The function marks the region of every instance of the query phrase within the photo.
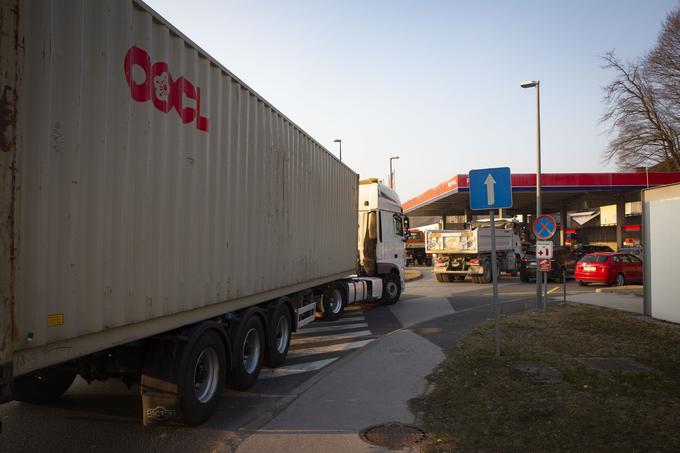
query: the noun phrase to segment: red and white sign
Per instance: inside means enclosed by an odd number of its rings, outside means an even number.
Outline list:
[[[544,272],[550,272],[551,270],[551,259],[539,259],[538,261],[538,265],[539,271]]]
[[[536,256],[538,260],[545,259],[549,259],[553,257],[553,241],[536,241]]]

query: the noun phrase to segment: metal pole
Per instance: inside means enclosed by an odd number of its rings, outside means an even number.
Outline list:
[[[491,265],[492,271],[493,293],[493,299],[495,323],[495,351],[496,357],[500,357],[500,330],[499,326],[500,318],[500,308],[498,300],[498,292],[497,259],[496,248],[495,221],[494,210],[490,210],[489,212],[491,232]]]
[[[392,158],[389,158],[389,165],[390,169],[389,178],[389,187],[392,188],[393,188],[393,177],[392,162]]]
[[[547,278],[548,274],[547,272],[543,272],[543,283],[544,293],[543,308],[545,313],[547,311],[548,293],[548,280]]]
[[[540,81],[536,81],[536,88],[537,128],[537,162],[536,185],[536,215],[538,218],[542,213],[541,198],[541,146],[540,123]],[[537,257],[536,280],[537,284],[536,286],[537,300],[536,304],[539,309],[541,305],[541,280],[542,273],[538,268],[538,255]]]

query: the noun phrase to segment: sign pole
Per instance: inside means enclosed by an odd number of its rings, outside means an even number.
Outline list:
[[[491,261],[493,290],[493,298],[495,325],[495,353],[496,357],[500,357],[500,330],[499,326],[500,318],[500,308],[498,300],[498,275],[497,262],[495,224],[495,213],[492,208],[489,212],[491,235]]]
[[[544,286],[544,294],[543,307],[545,313],[547,311],[548,293],[548,274],[547,272],[543,272]]]

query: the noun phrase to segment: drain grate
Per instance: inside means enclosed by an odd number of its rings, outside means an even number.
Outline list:
[[[370,444],[377,446],[385,447],[391,450],[396,450],[417,444],[425,440],[427,436],[422,430],[412,425],[395,422],[392,422],[383,424],[371,426],[361,431],[359,435],[362,440]]]

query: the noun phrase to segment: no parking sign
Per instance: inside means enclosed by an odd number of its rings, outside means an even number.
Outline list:
[[[549,215],[541,215],[536,218],[533,224],[533,231],[537,239],[544,240],[548,240],[555,234],[557,226],[555,219]]]

